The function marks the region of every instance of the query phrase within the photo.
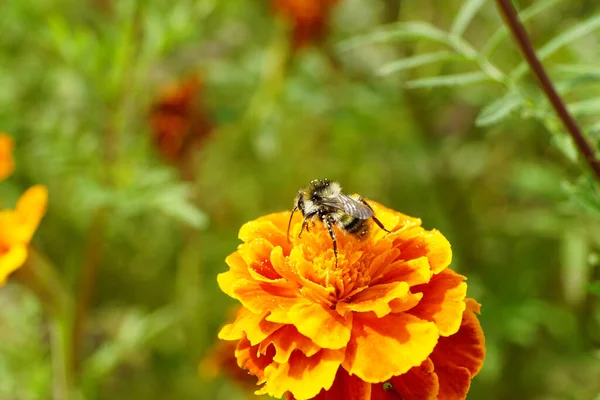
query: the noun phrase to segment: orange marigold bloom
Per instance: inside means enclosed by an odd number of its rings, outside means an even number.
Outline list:
[[[0,132],[0,180],[2,180],[9,176],[12,172],[14,167],[14,161],[12,157],[13,143],[12,138]]]
[[[4,283],[9,274],[21,266],[25,261],[27,257],[27,247],[45,212],[47,203],[47,189],[43,186],[37,185],[30,188],[20,197],[14,210],[4,210],[0,211],[0,284]]]
[[[293,34],[293,45],[296,50],[322,39],[328,28],[328,23],[330,11],[333,5],[340,0],[274,0],[273,3],[274,10],[288,20],[292,24]]]
[[[464,277],[447,268],[451,261],[450,244],[439,231],[422,229],[420,220],[388,209],[374,202],[369,202],[378,218],[391,233],[373,226],[362,240],[338,230],[338,267],[336,263],[330,236],[325,228],[319,224],[298,239],[302,218],[294,218],[290,244],[285,237],[290,212],[272,214],[247,223],[241,228],[239,236],[243,243],[226,261],[231,270],[218,276],[219,285],[225,293],[241,302],[242,306],[234,322],[224,327],[219,334],[220,339],[237,341],[236,357],[238,365],[257,377],[262,388],[256,393],[301,400],[308,399],[464,399],[472,377],[480,370],[484,355],[483,333],[473,313],[479,308],[475,302],[465,299],[467,287]]]
[[[171,161],[175,161],[185,156],[187,152],[193,149],[193,145],[200,142],[208,136],[212,130],[209,118],[200,101],[199,96],[203,87],[202,80],[195,75],[170,84],[163,88],[158,98],[151,108],[150,115],[150,121],[153,137],[157,147],[164,156]]]

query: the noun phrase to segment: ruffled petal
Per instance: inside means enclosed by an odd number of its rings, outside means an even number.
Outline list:
[[[471,375],[467,369],[462,367],[456,367],[436,366],[435,371],[439,381],[439,389],[438,400],[465,400],[470,387]]]
[[[435,322],[439,329],[442,336],[448,336],[452,335],[458,331],[466,305],[464,301],[467,289],[467,285],[464,281],[465,277],[447,269],[438,274],[433,276],[429,284],[416,286],[412,288],[413,292],[423,292],[423,297],[417,306],[410,310],[409,313],[423,319],[430,321]]]
[[[354,374],[366,382],[375,383],[383,382],[394,376],[404,374],[413,367],[419,365],[429,356],[438,341],[438,330],[434,323],[422,320],[409,314],[390,314],[382,318],[378,318],[372,313],[361,314],[357,313],[354,318],[351,338],[346,349],[346,356],[343,366],[350,374]]]
[[[238,310],[236,320],[232,323],[224,326],[219,333],[218,337],[223,340],[238,340],[246,336],[252,346],[261,342],[283,326],[282,324],[277,324],[266,320],[265,318],[269,312],[259,313],[253,313],[243,307]]]
[[[320,304],[306,302],[295,304],[286,309],[282,308],[274,311],[267,317],[267,320],[274,322],[294,325],[302,335],[306,336],[312,340],[319,346],[326,349],[340,349],[346,346],[350,338],[350,334],[352,325],[352,312],[343,317],[333,310]]]
[[[429,260],[424,256],[419,258],[410,260],[401,260],[393,262],[383,269],[371,280],[371,284],[400,281],[405,282],[410,286],[414,286],[428,283],[433,275],[433,273],[430,268]]]
[[[244,307],[255,313],[261,313],[267,310],[272,310],[274,307],[285,308],[297,303],[299,293],[297,287],[291,287],[286,280],[281,280],[270,282],[263,282],[240,277],[241,274],[237,274],[230,270],[217,276],[218,283],[222,291],[231,297],[240,301]]]
[[[434,366],[431,360],[427,359],[419,366],[411,368],[406,374],[394,377],[383,383],[372,385],[372,396],[370,400],[395,400],[399,399],[406,400],[436,400],[438,395],[439,387],[438,378],[434,371]]]
[[[343,368],[339,368],[332,387],[328,391],[323,390],[312,400],[371,400],[371,384],[363,381],[354,375],[350,376]],[[296,400],[292,397],[285,399],[287,400]]]
[[[265,355],[259,353],[257,346],[252,346],[246,338],[244,338],[239,341],[235,352],[235,356],[239,367],[245,370],[250,374],[256,376],[258,379],[257,385],[264,383],[264,369],[272,363],[274,352],[272,349]]]
[[[465,399],[469,389],[471,380],[482,368],[485,355],[485,341],[481,327],[474,311],[479,310],[479,306],[473,299],[467,299],[467,305],[460,328],[456,334],[448,337],[442,337],[430,357],[435,365],[435,371],[438,376],[440,384],[440,392],[438,396],[440,400],[460,400]]]
[[[258,238],[265,239],[275,247],[279,246],[283,249],[286,255],[289,254],[289,250],[291,249],[291,245],[287,240],[286,234],[287,224],[287,217],[286,213],[277,213],[258,218],[257,220],[246,223],[241,228],[238,237],[244,242],[249,242]],[[284,223],[284,228],[280,225]]]
[[[349,302],[337,302],[336,309],[341,315],[345,315],[348,311],[361,312],[367,312],[372,311],[380,318],[392,312],[392,308],[391,304],[393,301],[394,312],[400,312],[414,307],[421,299],[421,295],[411,293],[408,283],[402,282],[394,282],[372,286],[353,296]]]
[[[405,230],[394,240],[395,244],[401,252],[400,259],[405,260],[415,259],[424,256],[428,259],[432,273],[436,274],[448,267],[451,263],[452,255],[450,244],[446,238],[437,230],[426,231],[419,227],[415,227]]]
[[[310,339],[305,336],[301,335],[295,327],[291,325],[287,325],[272,334],[261,342],[259,346],[259,352],[265,353],[267,347],[272,345],[274,348],[276,353],[273,358],[273,361],[281,364],[288,362],[292,353],[296,350],[300,351],[307,357],[311,357],[317,353],[321,348],[318,346]]]
[[[313,399],[322,389],[327,390],[331,388],[338,369],[344,357],[344,350],[335,350],[323,349],[313,356],[309,357],[305,356],[301,351],[292,352],[289,362],[281,364],[275,362],[266,367],[264,371],[265,386],[255,394],[268,394],[274,397],[282,397],[287,390],[298,400]]]
[[[441,338],[440,339],[431,357],[434,362],[437,371],[438,366],[448,366],[465,367],[473,377],[481,370],[485,356],[485,340],[481,326],[474,312],[479,309],[479,305],[472,299],[466,299],[467,308],[463,314],[463,318],[458,332],[452,336]]]
[[[271,262],[271,253],[274,247],[269,241],[263,238],[257,238],[249,242],[243,244],[238,247],[238,252],[248,267],[249,272],[255,280],[267,282],[271,282],[282,278],[274,269]]]

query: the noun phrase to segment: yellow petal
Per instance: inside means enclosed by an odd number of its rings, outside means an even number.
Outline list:
[[[0,254],[0,285],[2,285],[6,280],[9,274],[20,267],[26,261],[27,255],[27,250],[25,246],[21,245],[11,247],[8,251],[3,254]]]
[[[261,390],[256,392],[256,394],[268,394],[274,397],[281,398],[287,390],[298,400],[304,400],[311,399],[317,395],[322,389],[328,390],[332,385],[338,369],[344,357],[344,351],[324,349],[312,357],[306,357],[302,352],[294,352],[286,364],[272,363],[264,369],[265,385]]]
[[[416,286],[411,289],[414,291],[423,293],[423,297],[417,306],[410,310],[409,313],[423,319],[435,322],[439,329],[442,336],[450,336],[458,331],[466,305],[464,300],[466,295],[467,288],[467,284],[463,282],[466,278],[449,269],[447,269],[434,276],[428,284]]]
[[[266,318],[270,321],[279,323],[292,324],[296,327],[301,334],[309,338],[322,348],[331,349],[340,349],[346,346],[350,337],[350,332],[352,324],[352,312],[344,317],[340,316],[337,312],[326,307],[320,304],[308,303],[298,303],[287,309],[281,309],[281,312],[273,312]]]
[[[354,374],[366,382],[375,383],[384,382],[392,377],[406,373],[413,367],[419,365],[430,355],[438,340],[438,330],[434,323],[426,321],[405,313],[391,314],[379,319],[373,313],[355,313],[351,338],[347,346],[346,355],[343,366],[350,374]]]

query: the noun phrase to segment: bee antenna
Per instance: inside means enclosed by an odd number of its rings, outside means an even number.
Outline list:
[[[293,218],[294,213],[297,211],[298,207],[299,206],[294,206],[294,207],[291,213],[288,224],[287,231],[287,240],[289,244],[290,242],[289,235],[291,223]]]

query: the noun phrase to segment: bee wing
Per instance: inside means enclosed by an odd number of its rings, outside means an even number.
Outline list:
[[[323,200],[323,204],[341,210],[350,215],[356,218],[364,220],[369,218],[373,216],[374,214],[373,210],[367,205],[351,197],[341,193],[336,196],[328,198]]]

